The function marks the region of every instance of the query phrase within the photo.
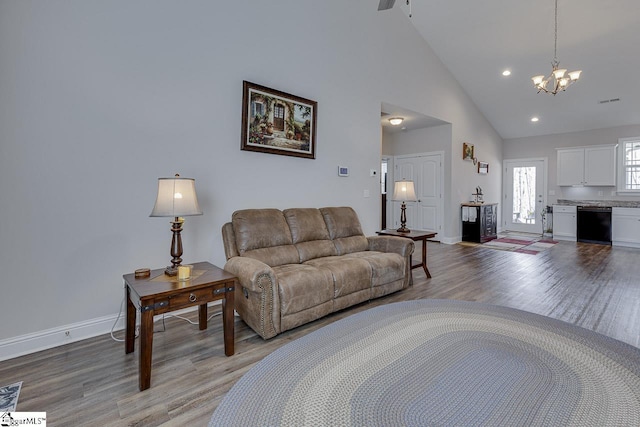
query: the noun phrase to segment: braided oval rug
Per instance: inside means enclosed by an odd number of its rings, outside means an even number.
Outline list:
[[[531,426],[640,426],[640,349],[591,331],[560,321],[519,310],[479,303],[447,300],[418,300],[379,306],[335,322],[278,349],[249,370],[230,390],[212,416],[210,426]]]

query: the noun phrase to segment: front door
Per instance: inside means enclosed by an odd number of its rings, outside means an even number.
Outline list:
[[[546,199],[546,159],[525,159],[523,160],[505,160],[504,179],[504,209],[503,213],[504,229],[508,231],[515,231],[542,234],[543,230],[543,215]]]

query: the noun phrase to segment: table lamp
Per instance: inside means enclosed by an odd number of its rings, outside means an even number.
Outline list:
[[[158,190],[155,205],[149,217],[173,217],[171,230],[173,234],[171,246],[172,265],[166,268],[165,273],[170,276],[175,276],[182,261],[181,257],[183,253],[181,236],[182,226],[184,222],[184,216],[202,215],[202,211],[199,206],[197,199],[195,188],[195,180],[191,178],[183,178],[177,174],[173,178],[158,178]]]
[[[401,223],[401,227],[397,230],[398,232],[407,233],[411,231],[406,227],[406,201],[417,201],[414,185],[413,181],[407,180],[395,181],[393,197],[393,201],[402,201],[401,208],[401,215],[400,219]]]

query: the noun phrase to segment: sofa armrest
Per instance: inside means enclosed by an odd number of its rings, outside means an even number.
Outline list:
[[[240,285],[236,288],[235,309],[242,319],[264,339],[270,338],[280,333],[280,305],[277,279],[272,268],[262,262],[252,258],[236,256],[229,259],[223,268],[236,276]]]
[[[269,290],[268,281],[274,286],[276,281],[275,275],[271,267],[260,261],[252,258],[236,256],[229,259],[225,265],[224,269],[233,274],[237,277],[240,284],[245,288],[251,291],[260,293]],[[268,280],[264,282],[265,275]]]
[[[383,252],[390,252],[397,253],[404,257],[409,257],[414,251],[414,242],[410,239],[392,236],[369,236],[367,239],[369,243],[369,250]]]

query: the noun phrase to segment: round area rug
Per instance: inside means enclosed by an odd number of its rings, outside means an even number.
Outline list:
[[[212,416],[209,426],[535,426],[640,426],[640,349],[574,325],[519,310],[479,303],[447,300],[418,300],[379,306],[335,322],[278,349],[247,372],[228,393]]]

